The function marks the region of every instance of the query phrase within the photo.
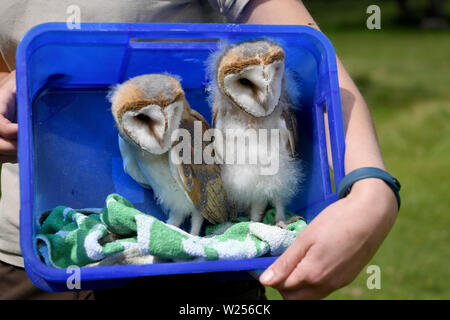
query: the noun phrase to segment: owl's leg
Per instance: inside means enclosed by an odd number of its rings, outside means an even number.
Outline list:
[[[279,201],[274,201],[274,204],[276,211],[275,217],[276,225],[277,226],[281,228],[286,229],[289,224],[294,222],[300,219],[303,219],[299,216],[295,216],[286,221],[285,212],[285,207],[284,202],[282,202],[278,200]]]
[[[178,227],[183,223],[185,217],[183,215],[177,214],[170,214],[169,218],[166,223]]]
[[[250,217],[251,221],[261,222],[263,218],[264,211],[267,205],[267,201],[265,200],[259,200],[261,201],[256,201],[252,203],[251,208]]]
[[[204,219],[200,212],[196,211],[194,211],[193,213],[192,211],[191,222],[191,227],[190,234],[197,236],[199,235]]]
[[[284,202],[278,199],[273,202],[276,211],[275,218],[275,222],[285,221],[285,206]]]

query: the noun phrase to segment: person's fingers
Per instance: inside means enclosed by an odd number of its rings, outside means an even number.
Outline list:
[[[17,152],[17,140],[13,140],[5,139],[0,138],[0,155],[6,155],[4,156],[15,155]]]
[[[275,286],[277,285],[289,276],[289,275],[296,267],[299,262],[304,256],[309,248],[309,244],[307,241],[307,237],[301,235],[306,231],[306,229],[299,234],[294,242],[273,264],[261,275],[259,279],[262,284],[268,286]]]
[[[296,290],[279,290],[280,293],[285,300],[315,300],[322,299],[329,295],[332,292],[320,287],[306,287]]]
[[[309,259],[305,256],[288,275],[287,277],[274,286],[279,290],[292,290],[296,289],[312,287],[315,285],[314,280],[311,276],[310,268],[308,268],[306,262],[305,264],[305,259]]]
[[[288,277],[278,284],[277,288],[280,290],[291,290],[306,287],[315,287],[322,286],[326,279],[328,274],[327,269],[331,262],[327,259],[330,253],[325,252],[321,246],[316,243],[311,246],[303,258],[292,271],[288,276]]]
[[[15,118],[16,107],[15,102],[16,89],[15,84],[15,74],[13,71],[11,74],[3,79],[0,84],[0,157],[0,163],[4,163],[9,162],[13,163],[17,162],[17,142],[18,124],[11,121]]]
[[[11,72],[9,76],[5,77],[0,83],[0,115],[7,120],[12,121],[15,119],[16,111],[16,91],[15,72]]]
[[[6,118],[1,114],[0,115],[0,137],[13,140],[17,139],[18,128],[18,124],[12,122]]]
[[[17,155],[0,155],[0,163],[17,163],[18,161]]]
[[[284,299],[289,300],[311,300],[322,299],[331,293],[334,289],[326,284],[324,275],[321,266],[314,263],[313,264],[314,258],[310,258],[314,255],[312,248],[308,253],[312,256],[307,256],[302,260],[288,277],[281,283],[277,287]]]

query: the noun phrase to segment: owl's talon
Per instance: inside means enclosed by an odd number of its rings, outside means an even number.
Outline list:
[[[276,224],[276,226],[283,229],[287,229],[287,223],[283,220],[279,220]]]
[[[276,226],[281,228],[283,229],[287,229],[287,226],[290,224],[295,222],[299,220],[303,220],[304,219],[300,216],[295,216],[285,221],[286,220],[281,220],[277,221]]]
[[[295,222],[299,220],[305,220],[300,216],[295,216],[291,217],[288,221],[287,219],[286,224],[290,224]]]

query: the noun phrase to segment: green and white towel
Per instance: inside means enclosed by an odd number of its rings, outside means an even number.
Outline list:
[[[267,211],[263,223],[251,222],[246,218],[239,218],[223,224],[207,226],[204,237],[194,236],[178,228],[163,222],[134,208],[129,201],[117,194],[110,194],[106,200],[106,207],[102,209],[92,209],[76,210],[62,205],[41,216],[40,231],[35,240],[36,251],[49,266],[64,268],[74,265],[87,266],[106,264],[127,264],[156,263],[155,259],[190,260],[243,259],[265,256],[278,256],[293,242],[298,233],[306,227],[305,221],[301,219],[288,224],[286,230],[274,225],[274,210]],[[294,216],[289,211],[287,217]]]

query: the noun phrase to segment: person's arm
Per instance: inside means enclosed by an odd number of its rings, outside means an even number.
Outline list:
[[[378,179],[366,179],[355,183],[349,195],[326,208],[299,235],[293,244],[260,276],[261,284],[272,286],[278,289],[285,299],[323,298],[335,290],[351,282],[372,257],[392,227],[398,210],[395,196],[387,184]],[[368,107],[358,89],[345,69],[339,59],[337,61],[346,142],[345,165],[346,174],[357,168],[369,166],[385,169],[384,164],[378,144],[373,123]],[[303,4],[296,0],[251,0],[241,16],[239,22],[253,24],[282,24],[307,25],[320,29]]]
[[[9,72],[8,68],[1,55],[0,56],[0,165],[6,162],[17,163],[17,135],[18,127],[16,123],[12,123],[15,117],[16,108],[15,101],[16,92],[15,72]]]

